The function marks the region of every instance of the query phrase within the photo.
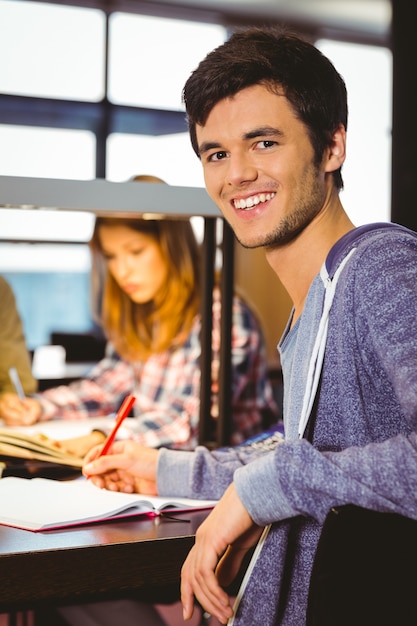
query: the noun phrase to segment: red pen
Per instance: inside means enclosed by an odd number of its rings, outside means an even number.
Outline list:
[[[118,431],[123,421],[129,413],[136,399],[133,395],[128,395],[125,399],[120,408],[118,412],[116,417],[116,421],[112,431],[107,438],[103,447],[98,457],[105,455],[108,451],[113,442]]]

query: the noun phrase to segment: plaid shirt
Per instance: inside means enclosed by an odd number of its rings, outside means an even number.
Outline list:
[[[95,366],[86,378],[68,385],[49,389],[35,396],[41,402],[43,410],[41,420],[56,419],[76,419],[108,415],[116,412],[127,394],[133,394],[136,398],[133,417],[124,422],[130,437],[144,445],[157,448],[162,446],[187,450],[194,449],[197,444],[200,400],[200,375],[199,362],[201,351],[200,339],[201,317],[197,316],[186,342],[179,348],[152,355],[144,362],[131,363],[122,359],[113,351]],[[262,430],[266,421],[270,423],[278,420],[278,412],[267,376],[266,352],[258,322],[251,311],[243,301],[235,296],[233,304],[232,347],[232,443],[236,444]],[[216,417],[217,411],[216,396],[220,341],[220,300],[216,289],[213,304],[213,366],[213,390],[212,417]]]

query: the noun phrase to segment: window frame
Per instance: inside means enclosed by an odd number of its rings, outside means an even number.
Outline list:
[[[89,130],[96,136],[96,155],[95,172],[96,178],[106,178],[106,145],[108,136],[113,133],[163,135],[187,132],[187,126],[184,112],[122,105],[110,102],[107,97],[109,19],[112,14],[124,12],[164,18],[181,19],[190,21],[214,23],[224,27],[228,33],[241,26],[247,25],[249,19],[251,25],[263,25],[265,20],[254,16],[230,14],[226,10],[213,12],[201,8],[183,7],[173,5],[151,4],[144,2],[128,2],[121,0],[114,9],[105,8],[97,0],[33,0],[34,2],[98,9],[105,13],[105,96],[101,101],[91,102],[12,95],[0,93],[0,124],[13,124],[57,128]],[[286,20],[287,26],[296,30],[313,41],[323,37],[375,45],[389,46],[384,35],[343,32],[329,33],[326,26],[320,27],[304,22]],[[278,14],[276,20],[278,26],[283,21]],[[270,24],[275,21],[270,17]]]

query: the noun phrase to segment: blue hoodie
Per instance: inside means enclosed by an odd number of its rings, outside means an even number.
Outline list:
[[[331,507],[351,503],[374,510],[396,512],[417,520],[417,234],[402,227],[386,223],[358,228],[345,235],[331,250],[321,273],[312,281],[302,315],[290,330],[290,322],[279,344],[283,372],[285,441],[267,452],[249,447],[210,452],[200,447],[193,453],[161,452],[158,470],[158,485],[161,494],[218,499],[232,479],[243,503],[254,521],[266,529],[253,558],[239,594],[233,626],[304,626],[309,580],[317,543],[325,516]],[[307,438],[299,434],[300,422],[311,387],[310,400],[314,397],[310,375],[321,368],[314,354],[317,335],[323,324],[322,314],[327,284],[348,254],[348,259],[339,277],[322,344],[325,348],[319,390],[307,430],[314,421],[314,432]]]

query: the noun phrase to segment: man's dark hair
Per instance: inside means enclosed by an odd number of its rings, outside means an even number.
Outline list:
[[[330,61],[311,43],[281,29],[254,27],[235,32],[226,42],[208,54],[188,78],[183,90],[183,101],[185,105],[191,141],[194,150],[199,157],[196,135],[196,125],[204,125],[213,107],[220,101],[235,94],[248,87],[259,84],[264,85],[274,93],[286,96],[296,115],[306,125],[314,151],[316,164],[320,164],[325,149],[331,145],[333,134],[341,124],[347,129],[347,96],[345,83]],[[340,169],[332,173],[337,189],[344,187]]]

